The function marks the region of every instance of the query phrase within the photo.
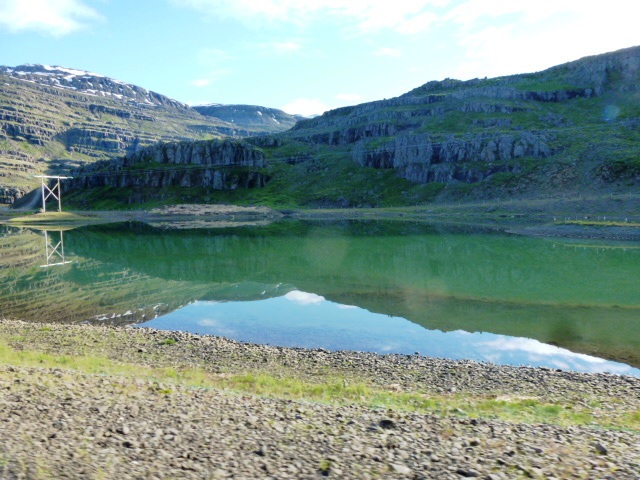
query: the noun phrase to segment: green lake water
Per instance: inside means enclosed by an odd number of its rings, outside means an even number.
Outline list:
[[[59,233],[10,228],[0,229],[0,315],[11,318],[75,322],[136,323],[151,327],[208,333],[258,343],[316,348],[365,350],[386,353],[409,353],[586,371],[603,371],[640,375],[640,244],[532,238],[466,229],[455,229],[403,222],[350,221],[331,223],[284,221],[267,226],[218,229],[165,230],[140,224],[127,224],[87,227]]]

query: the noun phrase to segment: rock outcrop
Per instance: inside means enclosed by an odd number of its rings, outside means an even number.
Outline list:
[[[617,181],[609,172],[623,171],[627,182],[632,177],[638,179],[631,139],[637,137],[638,113],[634,103],[640,90],[640,46],[615,52],[582,59],[535,73],[488,79],[432,81],[396,98],[336,109],[315,118],[299,121],[284,137],[291,140],[342,152],[361,166],[379,169],[394,169],[400,177],[418,183],[465,184],[481,182],[498,173],[520,174],[529,173],[542,178],[554,168],[535,167],[549,161],[570,166],[585,182]],[[606,166],[620,160],[624,165]],[[625,140],[614,141],[619,135]]]
[[[363,141],[356,144],[352,151],[353,159],[359,164],[367,167],[396,169],[401,177],[417,183],[449,183],[455,181],[471,183],[480,181],[497,172],[519,172],[518,165],[508,165],[510,160],[526,157],[545,158],[552,154],[547,142],[547,135],[524,132],[518,134],[486,135],[472,135],[457,137],[451,135],[440,141],[433,141],[429,135],[398,135],[389,142],[374,149],[367,149]]]
[[[275,119],[272,125],[243,125],[239,122],[227,122],[214,116],[201,114],[187,105],[146,89],[97,74],[68,68],[42,65],[23,65],[15,67],[0,66],[0,203],[12,203],[38,184],[32,175],[40,173],[66,174],[78,165],[124,156],[156,143],[229,137],[242,137],[282,130]],[[270,109],[264,109],[265,117]]]
[[[74,179],[64,185],[66,191],[104,187],[123,188],[202,187],[215,190],[233,190],[239,188],[258,188],[264,186],[267,179],[264,170],[266,163],[264,153],[246,142],[227,139],[222,141],[217,140],[194,142],[163,143],[140,150],[130,155],[113,160],[94,163],[73,173]]]

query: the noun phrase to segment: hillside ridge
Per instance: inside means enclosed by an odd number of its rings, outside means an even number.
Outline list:
[[[66,67],[32,64],[11,67],[0,65],[0,203],[13,204],[38,185],[39,181],[33,178],[33,174],[67,175],[74,169],[93,162],[121,157],[161,142],[197,141],[219,138],[259,135],[282,130],[271,125],[246,125],[241,122],[227,122],[216,117],[203,115],[188,105],[147,89],[96,73]]]
[[[246,128],[252,128],[259,132],[272,133],[283,132],[293,127],[298,120],[302,120],[306,118],[300,115],[291,115],[279,109],[272,108],[254,105],[236,104],[209,104],[207,105],[194,105],[193,109],[197,111],[203,115],[217,118],[235,125],[241,125]]]
[[[147,89],[99,74],[91,72],[63,67],[37,64],[27,64],[14,67],[0,66],[0,73],[22,80],[40,85],[69,90],[97,97],[109,97],[136,105],[141,104],[152,106],[162,105],[185,110],[190,110],[188,105]]]
[[[640,161],[637,156],[638,126],[640,122],[640,46],[611,53],[587,57],[539,72],[487,79],[431,81],[398,97],[332,110],[316,118],[300,121],[284,136],[291,140],[342,151],[360,166],[394,171],[401,177],[415,183],[451,187],[455,195],[466,194],[473,190],[482,198],[540,192],[549,193],[557,189],[612,185],[619,181],[635,184],[640,177]],[[472,184],[480,188],[463,187]]]
[[[265,159],[258,188],[232,189],[233,193],[203,193],[196,189],[170,192],[139,183],[146,192],[135,203],[166,201],[225,202],[274,206],[340,207],[369,207],[415,205],[433,202],[547,198],[560,196],[609,195],[634,192],[640,182],[640,159],[637,154],[640,137],[640,47],[632,47],[614,52],[583,58],[538,72],[463,81],[451,79],[428,82],[398,97],[335,109],[315,118],[299,120],[291,129],[280,133],[251,137],[246,140],[262,151]],[[126,176],[146,167],[115,161],[100,174]],[[113,191],[112,200],[133,202],[129,191]],[[250,107],[246,114],[259,118],[255,107]],[[76,199],[91,192],[75,192]],[[241,110],[239,106],[227,107],[228,111]],[[101,189],[102,196],[112,194]]]

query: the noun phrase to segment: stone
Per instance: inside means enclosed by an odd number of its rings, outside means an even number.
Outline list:
[[[464,468],[460,468],[456,470],[457,474],[463,477],[470,478],[478,477],[479,473],[473,470]]]
[[[412,472],[411,468],[410,468],[405,465],[392,463],[389,466],[392,472],[397,473],[401,475],[410,475]]]
[[[394,421],[390,419],[381,419],[378,424],[381,428],[386,429],[395,429],[396,425]]]
[[[329,478],[480,478],[502,480],[529,475],[533,478],[566,478],[569,471],[585,478],[636,478],[638,451],[637,432],[580,426],[562,427],[550,424],[529,424],[486,417],[473,420],[444,412],[403,412],[372,409],[368,404],[327,404],[268,397],[213,388],[199,390],[176,382],[160,388],[171,387],[171,395],[158,394],[159,382],[107,375],[85,375],[76,371],[0,366],[0,434],[5,462],[0,467],[0,478],[23,478],[35,458],[51,478],[85,478],[96,471],[108,472],[110,478],[273,478],[317,478],[325,471]],[[170,334],[144,330],[67,325],[56,327],[50,354],[66,355],[76,342],[93,345],[107,356],[141,360],[136,353],[142,339],[154,348],[154,361],[159,365],[221,368],[225,374],[259,370],[319,381],[325,378],[320,371],[338,369],[347,379],[359,378],[380,386],[399,384],[403,391],[430,395],[455,383],[462,395],[544,395],[551,401],[584,398],[598,400],[604,410],[617,415],[640,410],[640,379],[611,375],[594,375],[433,359],[349,352],[314,351],[241,344],[220,338],[175,334],[184,349],[166,349],[158,344]],[[2,319],[0,334],[20,346],[20,336],[29,342],[29,326]],[[86,401],[67,401],[70,392],[85,394]],[[380,420],[393,421],[394,429],[382,429]],[[597,453],[598,444],[607,449],[606,457]],[[140,411],[133,422],[129,416],[136,406]],[[283,426],[283,434],[269,427],[277,423]],[[178,436],[177,441],[165,441],[163,436]],[[65,425],[64,430],[53,427],[55,421]],[[9,413],[20,408],[20,418]],[[541,454],[534,445],[546,446]],[[102,340],[94,344],[93,334]],[[124,427],[131,429],[123,438]]]
[[[608,454],[608,450],[605,446],[598,442],[597,442],[593,444],[593,446],[599,455],[606,455]]]

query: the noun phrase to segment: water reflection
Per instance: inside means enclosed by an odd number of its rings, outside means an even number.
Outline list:
[[[539,345],[555,345],[567,349],[640,367],[640,290],[636,287],[640,271],[640,251],[637,246],[602,242],[575,243],[393,222],[352,222],[330,223],[285,222],[264,227],[166,231],[139,224],[96,226],[56,233],[0,227],[0,316],[30,320],[124,324],[139,323],[186,306],[228,301],[227,308],[272,298],[319,308],[328,301],[335,306],[294,338],[301,347],[307,336],[332,337],[334,348],[365,349],[384,352],[395,351],[394,335],[377,324],[391,321],[398,332],[410,327],[413,336],[422,331],[435,332],[427,341],[409,348],[426,354],[498,361],[529,348],[529,354],[512,362],[532,363],[542,355]],[[266,340],[251,337],[248,341],[280,343],[273,327],[284,321],[280,331],[293,330],[306,322],[305,311],[281,311],[263,325],[247,324],[244,330],[264,332]],[[346,328],[354,322],[334,310],[368,313],[358,332]],[[500,335],[507,339],[535,339],[539,344],[519,343],[515,350],[506,347],[514,342],[495,343]],[[460,336],[464,330],[485,341],[468,344]],[[55,268],[38,268],[43,262],[43,249],[51,264],[63,263]],[[228,320],[217,324],[229,330],[242,330]],[[573,359],[561,363],[557,354],[554,366],[572,365]],[[335,319],[330,335],[322,323]],[[449,342],[454,346],[442,351],[437,346]],[[210,323],[220,322],[218,318],[203,318]],[[253,310],[241,314],[252,319]],[[498,337],[482,337],[487,331]],[[348,335],[351,342],[341,344]]]
[[[64,232],[61,230],[43,230],[44,237],[45,253],[46,263],[39,266],[44,268],[48,267],[64,265],[73,262],[69,260],[66,260],[64,246]]]
[[[484,333],[471,333],[459,330],[448,332],[426,329],[403,318],[374,313],[361,308],[332,302],[316,294],[294,290],[281,297],[256,301],[234,302],[199,301],[138,326],[221,336],[240,341],[281,346],[362,351],[384,353],[420,354],[451,359],[465,359],[511,365],[525,365],[594,373],[604,372],[640,376],[640,370],[623,364],[577,353],[531,339]]]

